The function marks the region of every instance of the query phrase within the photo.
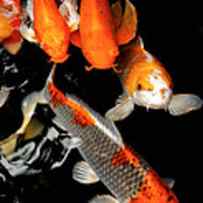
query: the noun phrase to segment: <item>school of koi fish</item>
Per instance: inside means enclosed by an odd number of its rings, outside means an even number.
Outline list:
[[[125,144],[125,137],[121,135],[115,122],[124,120],[133,112],[136,105],[151,109],[164,110],[172,116],[180,116],[202,108],[203,102],[201,98],[194,94],[182,94],[173,92],[173,81],[167,70],[162,63],[145,49],[143,39],[139,34],[138,17],[135,5],[129,0],[118,0],[111,4],[109,0],[59,0],[0,0],[0,63],[3,74],[10,70],[17,71],[14,63],[9,64],[9,56],[17,57],[24,43],[39,47],[47,56],[46,61],[49,70],[42,88],[25,96],[21,103],[20,108],[22,115],[22,122],[15,131],[0,139],[0,182],[8,183],[12,178],[22,175],[31,175],[40,173],[44,170],[51,170],[61,167],[67,159],[72,149],[77,149],[84,160],[79,162],[74,166],[72,175],[74,180],[83,184],[91,184],[100,181],[107,187],[111,195],[99,195],[88,202],[93,203],[179,203],[178,199],[172,190],[174,183],[172,179],[162,179],[141,156]],[[93,69],[102,73],[106,71],[114,71],[122,87],[123,92],[115,102],[115,106],[106,111],[105,116],[98,113],[84,101],[69,92],[64,93],[54,82],[56,72],[60,65],[65,63],[73,57],[71,51],[73,45],[80,50],[86,61],[85,71],[91,72]],[[12,92],[23,90],[28,81],[21,82],[15,86],[13,84],[5,85],[2,78],[0,82],[0,110],[5,108]],[[44,126],[35,116],[37,105],[42,105],[44,112],[51,111],[53,115],[51,119],[52,125]],[[16,195],[14,202],[21,202]],[[19,146],[19,139],[24,144]],[[42,134],[46,135],[37,140]],[[0,194],[5,194],[1,190]]]

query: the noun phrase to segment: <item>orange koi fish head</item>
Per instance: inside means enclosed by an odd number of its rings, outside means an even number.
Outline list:
[[[172,94],[172,82],[170,76],[161,63],[157,60],[148,52],[144,48],[141,39],[138,39],[138,42],[134,43],[125,49],[120,61],[121,65],[124,70],[121,76],[121,80],[123,84],[124,88],[132,96],[134,101],[137,105],[144,106],[148,108],[159,109],[166,108]]]
[[[33,2],[34,24],[34,28],[36,35],[37,39],[39,42],[42,49],[51,57],[51,61],[55,62],[56,63],[62,63],[68,58],[67,49],[68,51],[70,30],[64,19],[60,13],[54,0],[34,0]]]

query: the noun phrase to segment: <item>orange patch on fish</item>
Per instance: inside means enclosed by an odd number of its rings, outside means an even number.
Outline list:
[[[93,67],[99,69],[107,69],[112,68],[117,57],[119,53],[118,46],[116,42],[115,35],[115,31],[113,19],[109,2],[108,0],[82,0],[80,7],[80,29],[81,45],[82,51],[85,57],[91,65]]]
[[[81,105],[77,103],[71,99],[64,96],[64,94],[57,89],[54,85],[55,84],[49,83],[48,86],[48,90],[51,96],[51,104],[55,107],[57,107],[57,105],[65,105],[72,109],[73,111],[74,116],[73,123],[80,125],[82,127],[88,126],[91,125],[95,125],[95,121],[94,120],[91,116],[89,112]]]
[[[175,195],[168,187],[168,186],[163,183],[158,175],[153,170],[149,170],[145,176],[142,184],[140,190],[136,193],[135,197],[131,198],[129,202],[127,203],[177,203],[179,202]]]
[[[119,151],[113,155],[112,160],[112,165],[117,166],[121,165],[130,164],[134,166],[136,168],[140,166],[140,161],[138,157],[137,158],[135,154],[130,148],[126,147],[124,148],[123,148]]]
[[[56,63],[63,63],[68,57],[67,51],[69,46],[70,29],[69,28],[65,20],[61,15],[54,0],[35,0],[33,1],[34,9],[34,27],[38,41],[39,41],[40,45],[45,52],[51,57],[51,61],[55,62]]]

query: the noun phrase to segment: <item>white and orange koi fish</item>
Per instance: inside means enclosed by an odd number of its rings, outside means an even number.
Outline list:
[[[134,109],[134,105],[143,106],[147,108],[156,109],[164,109],[168,110],[171,115],[176,116],[185,114],[191,111],[199,109],[202,107],[203,101],[197,96],[193,94],[173,94],[173,83],[171,78],[169,74],[163,65],[153,56],[149,52],[144,49],[144,45],[142,40],[139,36],[136,42],[134,39],[130,44],[123,48],[118,63],[122,73],[119,75],[124,92],[118,99],[115,106],[106,113],[106,116],[110,119],[116,121],[121,120],[127,117]]]
[[[87,184],[93,183],[99,180],[110,190],[113,196],[107,195],[98,196],[89,202],[94,203],[177,203],[179,202],[174,193],[170,189],[170,188],[157,174],[138,154],[134,152],[125,145],[119,132],[113,123],[113,122],[103,117],[94,111],[83,102],[68,94],[66,96],[54,85],[52,80],[48,80],[47,87],[44,94],[50,105],[61,123],[67,130],[72,138],[78,138],[82,141],[77,148],[86,162],[83,161],[76,164],[73,170],[73,178],[79,182]]]

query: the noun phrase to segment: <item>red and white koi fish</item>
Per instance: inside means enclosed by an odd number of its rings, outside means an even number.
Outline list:
[[[20,19],[21,17],[21,1],[19,0],[0,0],[0,41],[2,41],[2,43],[5,49],[11,54],[17,54],[17,53],[20,49],[22,45],[23,40],[20,34],[19,29],[21,21]]]
[[[144,49],[144,45],[142,39],[138,37],[137,41],[134,40],[122,50],[118,63],[122,73],[119,75],[124,91],[123,95],[121,95],[117,101],[115,106],[106,113],[106,116],[110,119],[115,121],[125,119],[134,109],[134,104],[148,108],[155,109],[167,109],[171,115],[176,116],[188,113],[188,112],[202,108],[203,101],[197,96],[193,94],[173,94],[173,85],[172,80],[169,74],[163,65],[153,56],[149,52]]]
[[[114,196],[105,195],[94,198],[90,203],[177,203],[179,202],[174,194],[169,187],[157,174],[142,158],[123,143],[120,133],[112,122],[94,111],[83,102],[68,94],[66,96],[58,89],[56,87],[51,80],[48,80],[47,87],[44,94],[52,109],[55,113],[61,123],[67,130],[70,134],[71,137],[80,139],[81,143],[77,148],[86,162],[80,162],[73,168],[73,178],[81,183],[89,184],[101,180],[105,186],[109,189]]]

